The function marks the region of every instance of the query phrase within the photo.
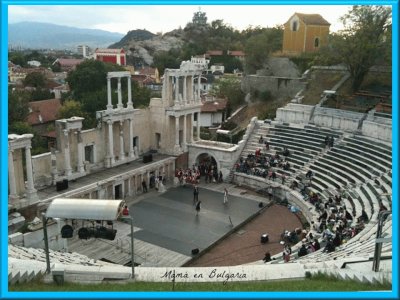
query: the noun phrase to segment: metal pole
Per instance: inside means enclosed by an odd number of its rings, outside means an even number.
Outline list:
[[[133,218],[131,215],[130,219],[131,227],[131,253],[132,275],[132,279],[136,278],[135,277],[134,254],[134,229],[133,222]]]
[[[378,214],[378,223],[376,235],[375,249],[374,253],[373,266],[372,270],[375,272],[379,271],[380,262],[381,258],[382,246],[383,241],[379,241],[380,237],[381,238],[384,220],[387,215],[391,214],[391,211],[383,211]]]
[[[43,225],[44,241],[45,246],[46,262],[46,273],[50,273],[50,264],[49,249],[48,240],[47,227],[47,223],[48,219],[46,218],[45,213],[42,213],[42,221]]]

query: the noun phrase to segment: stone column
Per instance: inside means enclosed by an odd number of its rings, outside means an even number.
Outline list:
[[[11,199],[15,199],[18,198],[18,197],[16,189],[15,172],[13,160],[13,150],[9,150],[8,153],[8,167],[9,183],[10,191],[9,196]]]
[[[56,158],[55,149],[54,147],[51,147],[51,170],[52,180],[52,184],[55,185],[58,180],[57,162]]]
[[[192,113],[191,116],[190,132],[190,142],[193,143],[194,141],[193,135],[194,131],[193,133],[194,119],[194,113]]]
[[[179,77],[177,76],[175,76],[175,83],[176,81],[175,88],[175,104],[178,105],[179,103]]]
[[[134,175],[131,180],[132,188],[133,193],[132,194],[134,197],[137,193],[137,177],[138,176]]]
[[[109,146],[109,151],[108,167],[111,167],[114,162],[115,162],[114,158],[113,143],[113,122],[110,120],[107,121],[108,126],[108,130]]]
[[[120,155],[119,159],[121,160],[125,159],[124,145],[123,130],[123,121],[120,121]]]
[[[182,116],[184,117],[183,128],[183,138],[182,147],[184,151],[187,151],[187,127],[186,129],[187,125],[187,115]]]
[[[193,103],[194,101],[194,75],[192,75],[191,78],[191,83],[189,91],[190,95],[190,102]]]
[[[64,151],[65,161],[65,168],[66,176],[70,176],[72,174],[72,170],[70,162],[70,156],[69,139],[69,134],[68,130],[64,129],[63,131],[65,138],[65,147]]]
[[[33,173],[31,155],[31,147],[30,145],[25,147],[26,168],[27,174],[27,189],[26,194],[29,202],[33,201],[38,200],[36,188],[35,190],[34,186]]]
[[[176,116],[175,119],[175,146],[179,146],[179,116]]]
[[[135,158],[133,146],[133,127],[132,129],[133,124],[132,119],[128,119],[129,127],[129,157],[131,158]]]
[[[197,102],[201,102],[201,91],[200,93],[201,89],[201,73],[198,78],[198,93]]]
[[[181,147],[179,141],[179,116],[175,116],[175,141],[174,150],[174,154],[179,154],[181,151]]]
[[[185,105],[188,101],[187,96],[187,76],[184,76],[183,79],[183,101]]]
[[[84,167],[84,162],[83,164],[84,156],[84,152],[82,140],[81,131],[79,131],[81,130],[77,131],[77,137],[78,145],[77,143],[78,157],[78,171],[79,173],[83,173],[85,172]]]
[[[200,112],[198,112],[197,115],[197,123],[196,121],[197,129],[197,133],[196,131],[197,136],[197,140],[200,140]]]
[[[117,108],[119,109],[123,108],[122,99],[121,84],[121,77],[118,77],[118,89],[117,87],[118,93],[118,103]]]
[[[127,76],[128,90],[128,97],[127,108],[132,109],[133,107],[132,97],[131,82],[131,76],[129,76],[128,78]]]
[[[111,78],[108,78],[107,76],[107,100],[108,98],[107,110],[112,110],[113,108],[112,102],[111,89]]]

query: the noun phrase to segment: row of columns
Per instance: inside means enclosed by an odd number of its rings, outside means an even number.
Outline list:
[[[194,86],[194,82],[195,78],[193,75],[188,76],[184,75],[183,78],[183,97],[182,102],[179,98],[179,90],[180,92],[179,80],[181,76],[175,76],[175,86],[174,97],[174,101],[176,105],[185,105],[186,103],[195,102],[200,102],[201,96],[200,92],[201,90],[201,75],[198,76],[198,83],[197,94],[195,94]],[[188,90],[187,79],[189,77],[191,77],[191,85],[190,83],[189,88]]]
[[[113,128],[114,121],[110,119],[107,120],[108,130],[108,141],[107,166],[110,167],[115,163],[114,145]],[[119,134],[120,143],[119,160],[125,159],[124,142],[124,121],[118,121],[120,129]],[[136,155],[133,148],[133,124],[132,119],[128,119],[129,135],[128,139],[129,143],[129,151],[128,156],[133,159]]]
[[[27,144],[24,148],[25,150],[26,172],[27,177],[26,196],[29,201],[37,200],[37,191],[34,187],[33,170],[32,166],[31,151],[31,146]],[[19,197],[17,193],[14,163],[14,150],[9,149],[8,154],[8,171],[9,179],[10,195],[9,195],[11,199],[16,199]]]
[[[84,166],[84,151],[83,142],[81,134],[82,134],[80,130],[79,130],[75,132],[75,133],[77,137],[77,172],[81,174],[85,173]],[[65,170],[65,174],[67,177],[73,174],[72,169],[70,155],[69,131],[68,129],[64,129],[63,131],[65,140],[64,154]]]
[[[107,100],[108,98],[107,110],[109,111],[113,109],[112,100],[112,96],[111,79],[114,77],[108,76],[107,77]],[[126,76],[127,80],[128,88],[128,95],[127,108],[133,108],[132,97],[131,83],[131,79],[130,75]],[[123,77],[117,77],[118,81],[117,89],[118,95],[118,100],[117,109],[119,109],[123,108],[122,98],[121,79]]]
[[[194,140],[193,137],[194,113],[190,113],[192,114],[188,114],[183,115],[183,135],[182,148],[185,152],[187,149],[187,116],[190,115],[191,120],[190,133],[190,143],[193,143]],[[177,149],[180,147],[179,142],[179,136],[180,124],[179,120],[181,116],[176,116],[175,119],[175,149]],[[196,132],[197,136],[197,140],[200,140],[200,112],[197,112]]]

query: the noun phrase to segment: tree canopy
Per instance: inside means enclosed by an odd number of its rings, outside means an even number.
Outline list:
[[[388,53],[391,49],[391,8],[387,6],[373,6],[366,5],[358,6],[352,6],[352,9],[345,15],[341,19],[345,27],[342,31],[340,31],[333,47],[342,60],[346,65],[351,76],[352,82],[352,89],[355,91],[360,87],[371,66],[372,66],[384,55],[391,57]]]

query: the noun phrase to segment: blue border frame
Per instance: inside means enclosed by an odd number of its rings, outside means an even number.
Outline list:
[[[8,54],[8,5],[91,5],[95,4],[104,5],[167,5],[257,5],[287,5],[291,4],[304,5],[353,5],[357,4],[371,5],[375,4],[384,5],[392,5],[393,40],[392,61],[392,99],[399,99],[398,88],[398,27],[399,9],[398,0],[387,1],[383,0],[368,1],[362,0],[330,0],[326,1],[320,0],[232,0],[201,0],[197,1],[183,0],[84,0],[0,0],[1,28],[1,46],[0,50],[1,58],[1,95],[0,126],[1,158],[0,162],[1,182],[1,250],[1,288],[0,292],[1,298],[14,299],[22,299],[26,298],[39,299],[57,298],[61,299],[76,298],[100,299],[117,298],[125,299],[130,298],[218,298],[252,298],[256,299],[269,298],[359,298],[363,299],[378,298],[395,298],[399,297],[398,282],[398,249],[398,195],[398,169],[394,168],[392,172],[393,182],[392,186],[393,234],[392,250],[393,254],[392,292],[276,292],[182,292],[178,293],[170,292],[50,292],[8,292],[7,267],[8,261],[7,238],[8,233],[7,229],[8,177],[8,146],[7,142],[8,126],[7,76]],[[392,105],[392,166],[398,165],[398,131],[399,125],[398,115],[399,111],[398,101],[393,101]]]

